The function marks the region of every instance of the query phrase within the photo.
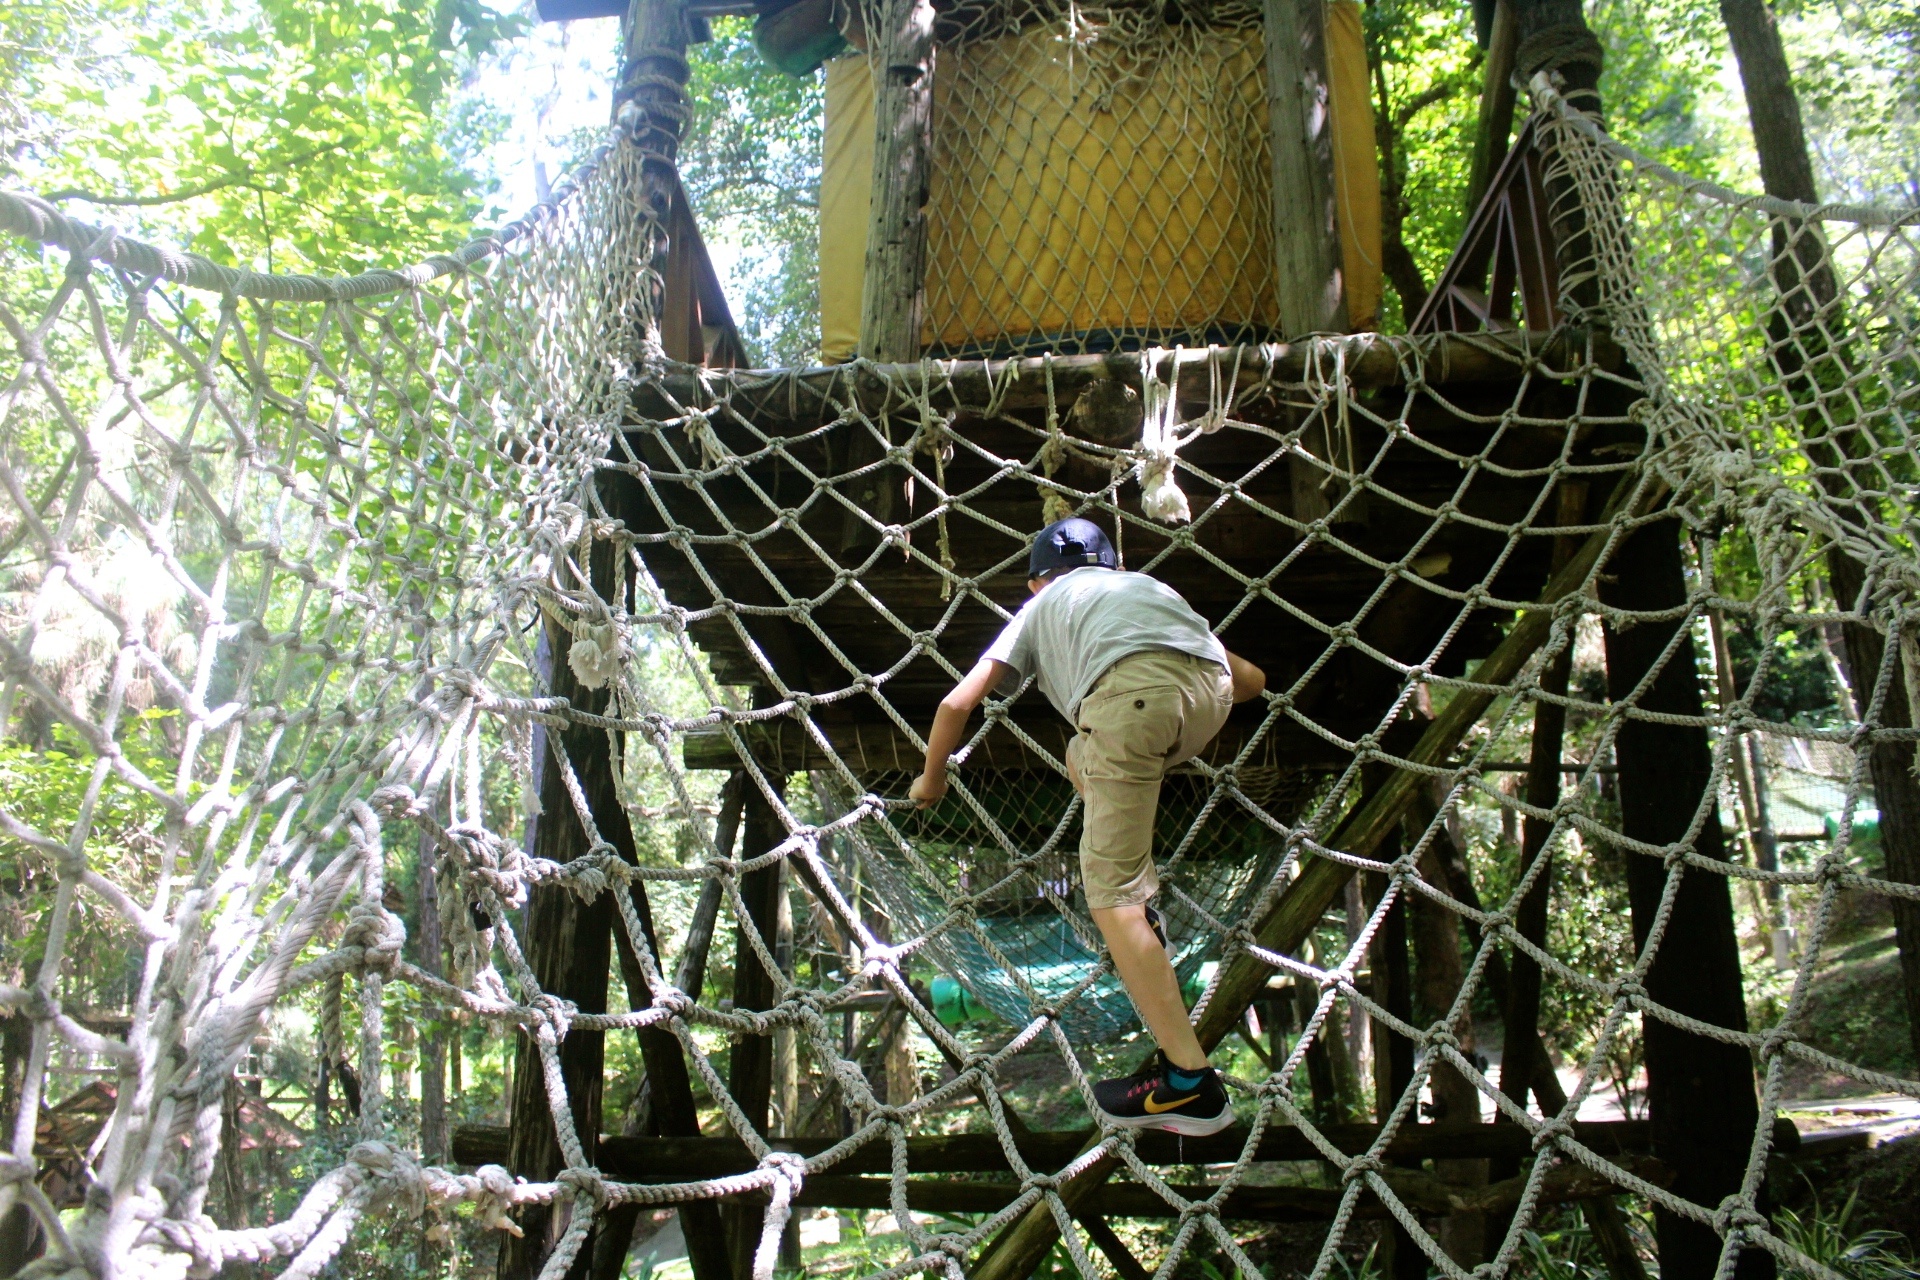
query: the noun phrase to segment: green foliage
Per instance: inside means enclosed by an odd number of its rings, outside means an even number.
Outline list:
[[[1817,1199],[1811,1212],[1805,1216],[1784,1207],[1774,1215],[1774,1228],[1786,1243],[1817,1263],[1852,1280],[1898,1280],[1915,1275],[1915,1263],[1902,1236],[1887,1230],[1851,1231],[1850,1224],[1858,1196],[1857,1190],[1836,1213],[1824,1210]]]
[[[819,342],[818,251],[819,191],[824,112],[824,72],[792,77],[770,66],[753,46],[751,19],[728,17],[713,21],[713,39],[690,50],[689,96],[693,114],[680,150],[680,170],[707,240],[736,247],[742,255],[730,295],[740,328],[759,362],[777,365],[806,364],[817,358]]]
[[[0,119],[13,144],[0,159],[0,176],[50,194],[80,218],[126,224],[220,260],[272,270],[341,273],[409,261],[468,239],[486,192],[466,164],[496,128],[489,112],[454,108],[452,94],[466,65],[525,26],[473,0],[408,5],[382,0],[175,0],[158,11],[123,0],[74,0],[64,4],[29,5],[0,16],[0,55],[34,91],[18,123]],[[75,44],[89,48],[90,57],[68,66],[64,53]]]

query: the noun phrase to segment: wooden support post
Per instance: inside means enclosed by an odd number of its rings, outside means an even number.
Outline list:
[[[909,362],[920,359],[927,259],[934,57],[934,8],[930,0],[884,0],[874,34],[875,50],[873,183],[862,309],[860,355],[875,361]]]
[[[446,1047],[451,1023],[441,1018],[425,1023],[421,1040],[420,1140],[422,1157],[430,1165],[445,1160],[447,1147],[447,1123],[445,1085]],[[443,975],[442,937],[437,878],[437,848],[431,834],[423,830],[418,845],[418,962],[422,969],[437,977]]]
[[[1681,1030],[1649,1014],[1643,1021],[1654,1154],[1675,1171],[1674,1193],[1712,1208],[1739,1191],[1759,1117],[1752,1062],[1746,1049]],[[1725,875],[1667,865],[1650,855],[1625,854],[1636,947],[1645,948],[1672,875],[1680,878],[1646,986],[1649,999],[1701,1022],[1743,1032],[1747,1026],[1729,883]],[[1708,791],[1710,752],[1705,728],[1655,723],[1629,715],[1616,737],[1623,835],[1658,847],[1683,839],[1703,805],[1708,810],[1692,850],[1702,858],[1725,858],[1715,796]],[[1610,697],[1622,703],[1652,676],[1635,709],[1695,718],[1704,715],[1691,634],[1675,634],[1691,617],[1646,620],[1624,630],[1608,626],[1605,635]],[[1680,608],[1688,601],[1677,524],[1662,520],[1643,526],[1624,541],[1603,578],[1603,598],[1610,607],[1647,613]],[[1655,1207],[1661,1275],[1667,1280],[1703,1280],[1716,1275],[1723,1242],[1712,1228]],[[1747,1248],[1734,1274],[1744,1280],[1774,1275],[1772,1255]]]
[[[670,273],[669,255],[674,196],[679,184],[675,169],[678,143],[688,110],[685,89],[690,74],[686,56],[689,21],[683,0],[630,0],[623,26],[623,65],[613,104],[614,120],[624,125],[642,157],[642,190],[654,241],[645,249],[652,271],[651,304],[645,343],[660,353],[665,350],[659,324],[666,313],[664,286]]]
[[[1373,936],[1369,960],[1373,983],[1372,995],[1390,1016],[1404,1023],[1412,1022],[1412,977],[1409,962],[1408,906],[1405,892],[1395,895]],[[1414,1073],[1414,1043],[1395,1033],[1387,1022],[1374,1017],[1371,1028],[1375,1121],[1384,1122],[1412,1082]],[[1408,1231],[1396,1221],[1382,1243],[1385,1269],[1396,1280],[1425,1280],[1428,1261]],[[1370,917],[1385,895],[1390,883],[1386,874],[1368,873],[1364,878],[1365,899]],[[1371,855],[1386,863],[1400,857],[1399,830],[1387,832]],[[1393,770],[1377,761],[1365,767],[1368,793],[1376,792]]]
[[[772,1007],[778,985],[751,946],[750,934],[757,934],[770,953],[775,941],[782,868],[776,864],[750,871],[741,878],[740,891],[750,916],[736,922],[733,1003],[738,1012]],[[730,1055],[728,1091],[758,1133],[766,1134],[773,1079],[772,1039],[768,1036],[750,1036],[735,1042]],[[753,779],[748,778],[744,789],[742,819],[744,856],[756,858],[782,842],[788,833],[771,803]],[[753,1255],[759,1243],[763,1213],[759,1205],[731,1205],[725,1213],[729,1249],[735,1277],[751,1276]],[[767,780],[777,794],[785,788],[785,776],[772,774]]]
[[[610,893],[584,903],[568,884],[547,883],[532,889],[520,933],[523,949],[542,991],[590,1014],[606,1011],[614,905]],[[542,813],[535,826],[533,855],[563,864],[585,855],[591,846],[564,780],[562,762],[570,762],[587,796],[597,826],[625,818],[612,790],[614,766],[606,730],[576,723],[560,731],[549,730],[540,782]],[[524,1030],[517,1038],[512,1093],[510,1171],[531,1180],[548,1180],[564,1167],[536,1043]],[[575,1029],[559,1046],[560,1065],[579,1141],[591,1160],[601,1131],[604,1032]],[[525,1206],[518,1215],[524,1235],[503,1240],[498,1269],[499,1280],[533,1280],[565,1229],[566,1215],[548,1206]],[[549,624],[547,636],[551,659],[549,690],[578,710],[600,714],[610,701],[611,689],[589,690],[579,683],[568,660],[572,637],[566,629]],[[589,557],[590,580],[601,599],[618,600],[619,563],[613,542],[596,539]],[[586,1248],[569,1275],[585,1276],[593,1252]]]
[[[1109,1260],[1121,1280],[1151,1280],[1153,1273],[1140,1263],[1123,1241],[1101,1215],[1096,1213],[1082,1213],[1075,1219],[1087,1233],[1089,1238]]]
[[[1589,535],[1578,552],[1542,589],[1540,607],[1524,611],[1498,646],[1475,669],[1480,688],[1459,691],[1436,716],[1407,757],[1416,764],[1439,764],[1448,758],[1494,700],[1493,690],[1515,677],[1550,634],[1553,604],[1582,584],[1612,540],[1611,528],[1602,528]],[[1354,873],[1350,867],[1328,859],[1303,855],[1299,873],[1251,929],[1253,944],[1281,955],[1296,952]],[[1428,786],[1427,776],[1397,771],[1385,785],[1348,815],[1326,839],[1327,846],[1368,858]],[[1196,1022],[1196,1034],[1204,1050],[1212,1051],[1238,1021],[1249,1003],[1264,990],[1272,967],[1248,950],[1230,953]],[[1052,1249],[1059,1231],[1049,1206],[1036,1205],[1001,1232],[974,1271],[972,1280],[1025,1280]],[[1628,476],[1620,481],[1600,521],[1649,514],[1666,496],[1664,485]],[[1071,1209],[1107,1181],[1118,1162],[1110,1157],[1097,1160],[1063,1184],[1058,1193]]]
[[[1513,0],[1497,0],[1484,65],[1484,77],[1466,205],[1469,218],[1478,209],[1510,147],[1517,94],[1511,83],[1518,36],[1518,22]]]
[[[635,1031],[646,1073],[650,1132],[664,1138],[699,1138],[700,1124],[689,1071],[680,1041],[670,1029],[656,1026]],[[733,1263],[728,1251],[720,1207],[710,1201],[691,1201],[679,1205],[680,1222],[695,1280],[734,1280]],[[594,1280],[617,1280],[622,1274],[639,1205],[611,1209],[594,1248]],[[704,937],[700,936],[699,905],[675,977],[675,986],[698,996],[714,919],[707,915]],[[630,1008],[638,1010],[653,1003],[639,958],[622,926],[615,924],[616,949]],[[723,790],[721,813],[716,828],[716,848],[723,857],[731,853],[740,810],[735,776]],[[630,885],[630,898],[647,947],[657,964],[664,964],[644,883]],[[623,810],[617,820],[603,824],[603,832],[627,862],[637,860],[630,822]]]
[[[1335,191],[1330,85],[1323,0],[1265,0],[1265,40],[1272,174],[1272,213],[1277,325],[1289,339],[1306,333],[1346,330],[1348,322]]]
[[[1415,1026],[1430,1026],[1446,1018],[1464,985],[1465,971],[1461,949],[1460,919],[1453,911],[1421,894],[1411,894],[1408,902],[1409,930],[1414,962]],[[1435,1061],[1428,1076],[1433,1099],[1433,1122],[1437,1127],[1456,1128],[1480,1123],[1480,1096],[1470,1080],[1449,1062]],[[1435,1236],[1450,1258],[1468,1270],[1486,1259],[1486,1216],[1472,1213],[1454,1213],[1442,1220]],[[1465,1188],[1483,1187],[1488,1181],[1488,1162],[1481,1160],[1436,1160],[1435,1174],[1450,1185]],[[1443,827],[1427,847],[1420,861],[1421,877],[1436,885],[1446,884],[1450,837]],[[1406,838],[1411,844],[1423,838],[1434,817],[1417,801],[1407,818]],[[1471,1014],[1451,1024],[1465,1054],[1471,1058],[1474,1044]]]

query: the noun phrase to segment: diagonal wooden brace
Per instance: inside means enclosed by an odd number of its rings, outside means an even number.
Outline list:
[[[1523,613],[1493,652],[1476,669],[1473,688],[1462,689],[1433,720],[1407,758],[1413,765],[1443,765],[1502,690],[1550,637],[1555,603],[1582,587],[1627,522],[1656,510],[1669,491],[1656,479],[1628,474],[1619,481],[1596,530],[1544,587],[1539,605]],[[1304,855],[1299,873],[1252,929],[1255,946],[1281,955],[1297,949],[1344,889],[1355,869],[1333,859]],[[974,1280],[1026,1280],[1052,1250],[1060,1229],[1052,1207],[1044,1200],[1035,1204],[991,1242],[971,1271]],[[1398,825],[1431,775],[1402,769],[1364,803],[1345,817],[1323,844],[1358,857],[1368,857]],[[1201,1045],[1209,1053],[1239,1024],[1250,1004],[1265,987],[1273,968],[1249,949],[1228,958],[1195,1026]],[[1069,1215],[1081,1212],[1121,1162],[1108,1155],[1060,1186],[1057,1192]],[[1094,1133],[1085,1151],[1099,1144],[1102,1134]]]

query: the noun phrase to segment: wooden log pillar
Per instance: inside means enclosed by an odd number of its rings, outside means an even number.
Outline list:
[[[450,1030],[456,1025],[442,1015],[425,1024],[421,1040],[420,1143],[423,1160],[433,1165],[446,1159],[448,1137],[445,1088],[446,1048]],[[435,977],[443,976],[443,944],[438,893],[437,848],[431,835],[423,830],[418,847],[418,964]]]
[[[1348,322],[1335,191],[1331,99],[1323,0],[1264,0],[1264,24],[1272,177],[1272,209],[1276,323],[1288,339],[1314,332],[1347,330]]]
[[[749,913],[746,920],[736,920],[733,1003],[736,1011],[762,1010],[773,1006],[778,984],[751,946],[750,934],[756,933],[771,954],[776,940],[779,896],[783,887],[782,868],[777,864],[750,871],[741,878],[740,891]],[[727,1089],[756,1131],[766,1135],[773,1081],[773,1045],[771,1036],[749,1036],[732,1045]],[[780,844],[789,834],[775,809],[758,785],[748,777],[743,796],[742,822],[743,858],[757,857]],[[729,1251],[735,1277],[750,1276],[764,1216],[763,1205],[733,1204],[724,1210]],[[784,790],[786,776],[773,773],[766,779],[777,795]]]
[[[548,883],[533,888],[518,928],[524,952],[543,993],[570,1002],[582,1013],[605,1013],[609,983],[614,903],[610,893],[584,903],[568,884]],[[540,777],[541,816],[535,823],[532,855],[564,864],[585,855],[592,846],[565,784],[561,761],[570,761],[603,835],[622,812],[613,794],[613,749],[605,729],[575,723],[547,735]],[[508,1169],[533,1181],[549,1180],[565,1166],[555,1129],[536,1041],[524,1029],[516,1036]],[[594,1158],[602,1125],[604,1032],[572,1029],[559,1046],[560,1064],[577,1135],[588,1159]],[[532,1204],[518,1211],[522,1235],[503,1239],[498,1268],[499,1280],[533,1280],[565,1229],[567,1212]],[[601,714],[611,701],[611,689],[589,690],[579,683],[570,664],[571,633],[548,622],[549,692],[585,712]],[[610,602],[618,597],[619,566],[614,543],[596,539],[589,557],[589,573],[595,592]],[[569,1277],[585,1277],[593,1253],[584,1247]]]
[[[928,248],[927,204],[930,192],[934,59],[934,11],[930,0],[880,0],[878,19],[872,21],[875,131],[868,239],[864,271],[859,356],[874,361],[909,364],[921,358]],[[896,468],[882,466],[852,481],[849,494],[854,505],[844,513],[840,550],[845,554],[875,545],[879,537],[872,521],[882,526],[897,522],[903,502],[901,472]],[[870,428],[851,427],[842,453],[844,472],[857,472],[880,460],[893,441],[877,439]]]
[[[1653,1155],[1674,1169],[1673,1193],[1712,1209],[1739,1192],[1759,1117],[1752,1062],[1745,1048],[1681,1030],[1648,1014],[1643,1019]],[[1669,918],[1644,985],[1650,999],[1684,1016],[1739,1032],[1747,1027],[1730,885],[1725,874],[1668,865],[1646,854],[1625,854],[1636,947],[1645,949],[1671,875],[1679,877]],[[1623,834],[1651,845],[1666,845],[1683,839],[1704,805],[1708,812],[1692,851],[1705,858],[1725,860],[1715,796],[1709,789],[1711,757],[1706,728],[1655,723],[1630,716],[1620,727],[1616,743]],[[1693,638],[1675,632],[1693,621],[1685,616],[1605,629],[1609,694],[1618,705],[1653,676],[1634,704],[1639,711],[1698,717],[1704,715]],[[1688,600],[1677,523],[1662,521],[1643,526],[1624,541],[1601,578],[1604,603],[1643,614],[1678,608]],[[1716,1275],[1723,1241],[1711,1228],[1655,1207],[1662,1280],[1705,1280]],[[1760,1249],[1745,1249],[1734,1274],[1742,1280],[1763,1280],[1776,1272],[1772,1257]]]
[[[1512,83],[1519,27],[1513,0],[1497,0],[1487,41],[1474,150],[1466,200],[1466,212],[1470,218],[1484,198],[1510,146],[1517,96]]]
[[[873,185],[862,306],[860,355],[876,361],[909,362],[920,359],[928,246],[927,206],[930,184],[934,57],[934,9],[930,0],[881,0],[877,22],[872,27],[875,48]]]
[[[686,54],[690,23],[683,0],[631,0],[623,24],[623,60],[619,84],[614,97],[613,116],[625,129],[642,156],[642,187],[652,242],[642,248],[651,268],[650,306],[644,320],[643,348],[658,355],[665,351],[661,325],[666,310],[665,287],[669,272],[669,229],[672,225],[674,194],[679,185],[675,169],[678,143],[688,114],[685,87],[690,76]]]

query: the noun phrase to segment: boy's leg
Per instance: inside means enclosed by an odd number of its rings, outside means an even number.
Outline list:
[[[1174,1066],[1193,1071],[1207,1067],[1207,1057],[1195,1036],[1173,967],[1163,946],[1146,919],[1144,903],[1133,905],[1093,909],[1091,913],[1107,944],[1122,983],[1151,1034]]]

